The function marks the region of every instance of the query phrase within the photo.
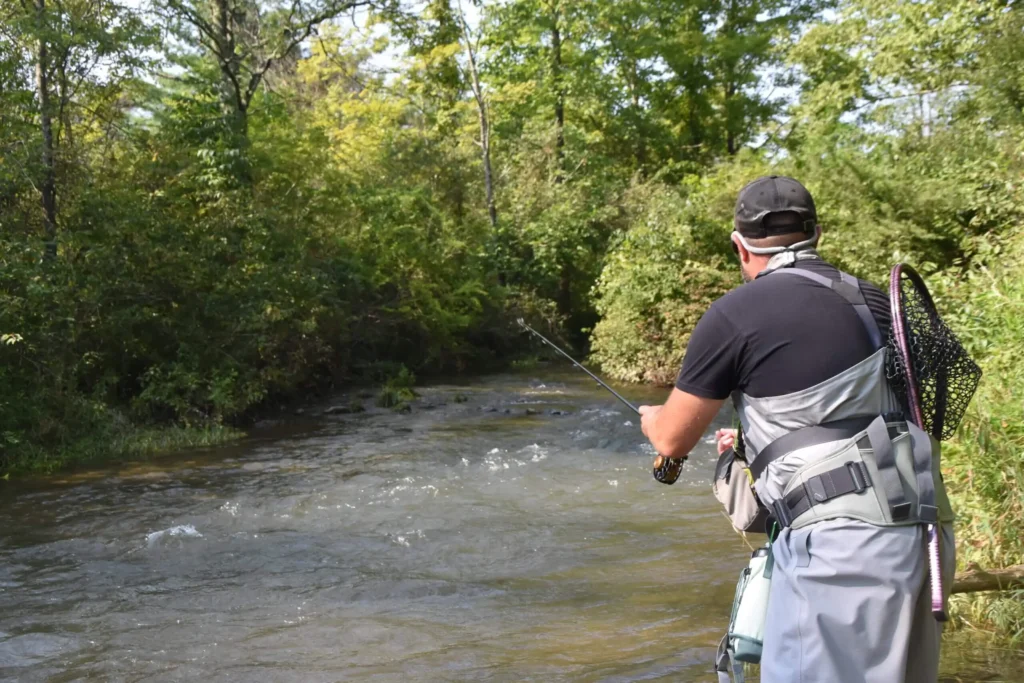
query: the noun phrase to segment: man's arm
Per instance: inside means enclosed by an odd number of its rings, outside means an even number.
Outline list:
[[[642,430],[659,454],[672,458],[682,458],[687,456],[705,432],[723,404],[724,399],[712,399],[699,397],[675,388],[663,406],[640,406]]]

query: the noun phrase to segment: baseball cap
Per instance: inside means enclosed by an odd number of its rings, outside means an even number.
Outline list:
[[[749,183],[740,191],[735,208],[734,221],[736,231],[745,237],[756,238],[799,232],[810,234],[814,232],[817,224],[816,208],[812,196],[804,186],[793,178],[773,175],[761,177]],[[766,217],[782,213],[795,214],[795,221],[765,221]]]

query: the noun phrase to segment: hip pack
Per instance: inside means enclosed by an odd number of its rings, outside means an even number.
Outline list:
[[[750,470],[752,479],[757,479],[778,459],[799,451],[807,462],[785,480],[782,497],[770,501],[771,516],[783,527],[799,528],[813,523],[841,517],[861,520],[879,526],[898,526],[953,521],[953,515],[940,473],[940,447],[938,442],[911,423],[894,416],[873,418],[853,418],[797,430],[777,440],[761,451]]]
[[[745,459],[730,448],[721,455],[717,463],[712,486],[714,495],[725,508],[727,516],[736,530],[744,532],[765,532],[769,512],[760,502],[754,493],[753,486],[755,480]]]

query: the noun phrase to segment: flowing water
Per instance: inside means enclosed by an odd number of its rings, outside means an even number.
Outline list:
[[[738,573],[749,551],[721,514],[708,488],[714,457],[710,440],[699,445],[676,486],[661,486],[649,474],[653,453],[640,434],[636,418],[586,379],[561,372],[534,371],[424,389],[411,415],[371,408],[366,414],[305,416],[257,431],[232,446],[40,481],[0,482],[0,679],[23,681],[707,681]],[[943,664],[945,681],[1024,681],[1024,659],[1012,653],[978,646],[955,635],[947,639]],[[666,392],[635,387],[626,391],[636,401],[660,402]]]

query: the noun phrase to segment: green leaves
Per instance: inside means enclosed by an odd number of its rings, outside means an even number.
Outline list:
[[[610,251],[596,288],[599,298],[598,309],[602,317],[594,330],[592,358],[607,372],[618,379],[663,384],[670,384],[678,373],[690,332],[711,302],[736,285],[739,278],[738,268],[728,259],[729,214],[711,208],[717,203],[716,193],[731,190],[730,183],[698,183],[687,192],[655,182],[631,186],[626,198],[630,228]]]

